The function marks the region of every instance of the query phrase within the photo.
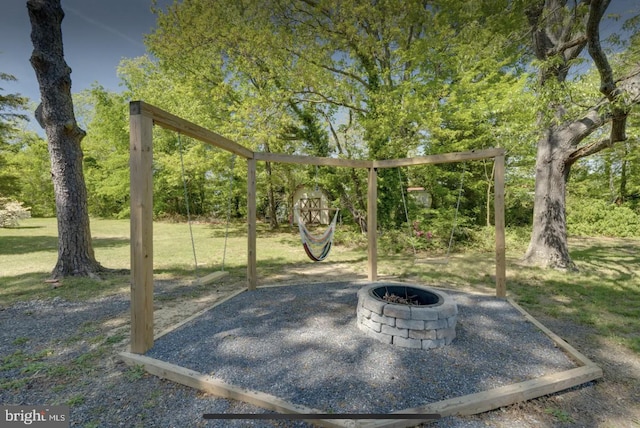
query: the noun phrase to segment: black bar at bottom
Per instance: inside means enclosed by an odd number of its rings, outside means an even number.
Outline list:
[[[255,414],[233,413],[217,413],[213,414],[204,414],[203,419],[223,419],[272,420],[317,420],[324,419],[328,420],[349,419],[363,419],[386,420],[436,420],[441,418],[441,414],[417,414],[413,413],[377,414],[325,414],[321,413],[301,414],[287,414],[275,413]]]

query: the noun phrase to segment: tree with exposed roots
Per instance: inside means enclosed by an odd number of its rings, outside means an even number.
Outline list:
[[[79,276],[97,277],[98,273],[105,269],[96,261],[92,245],[87,200],[87,192],[84,180],[81,142],[86,133],[77,125],[74,114],[71,92],[70,69],[64,59],[61,25],[64,15],[60,0],[27,0],[27,7],[31,23],[31,38],[34,49],[30,61],[35,72],[40,88],[41,102],[36,112],[36,118],[46,133],[51,164],[51,174],[55,192],[58,232],[58,260],[52,272],[52,277]]]
[[[533,228],[530,243],[523,260],[529,264],[565,270],[575,270],[576,266],[569,253],[565,207],[566,189],[572,165],[578,160],[601,151],[627,139],[626,133],[627,119],[633,107],[640,102],[640,68],[636,59],[630,64],[619,63],[615,74],[610,61],[601,44],[600,27],[610,0],[586,0],[571,2],[564,0],[535,0],[527,11],[527,17],[532,30],[534,52],[539,62],[538,81],[539,95],[544,101],[539,117],[539,126],[543,131],[537,145]],[[570,69],[586,47],[599,76],[601,97],[593,100],[590,106],[580,108],[570,104],[571,96],[565,88]],[[632,43],[637,42],[637,32],[632,38]]]

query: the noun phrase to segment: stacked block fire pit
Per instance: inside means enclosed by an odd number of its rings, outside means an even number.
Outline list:
[[[452,297],[441,291],[418,285],[406,285],[391,283],[374,283],[363,287],[358,292],[357,323],[358,328],[370,337],[385,343],[408,348],[427,349],[437,348],[450,344],[456,336],[455,327],[457,320],[457,305]]]

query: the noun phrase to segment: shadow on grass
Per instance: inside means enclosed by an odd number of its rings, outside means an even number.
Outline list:
[[[640,282],[637,278],[640,271],[640,257],[636,256],[638,243],[617,240],[610,242],[599,240],[595,242],[582,241],[575,246],[571,253],[579,268],[579,272],[560,272],[530,267],[520,267],[508,277],[507,287],[511,295],[528,310],[538,311],[548,316],[561,320],[565,319],[582,325],[593,327],[601,336],[612,338],[635,352],[640,354],[640,337],[637,332],[640,331]]]
[[[604,270],[618,274],[618,280],[630,280],[634,275],[634,271],[640,268],[640,255],[637,250],[639,246],[637,242],[615,241],[617,242],[600,242],[593,244],[586,243],[587,246],[580,246],[571,251],[571,256],[582,272],[595,274]]]
[[[8,236],[2,238],[2,243],[0,246],[0,255],[13,255],[26,254],[38,252],[57,251],[58,242],[58,238],[53,236]],[[125,238],[93,238],[92,243],[94,248],[111,248],[129,245],[129,239]]]
[[[405,270],[401,277],[414,277],[427,284],[454,287],[458,285],[469,286],[495,286],[495,262],[490,254],[452,254],[448,262],[446,257],[435,257],[431,260],[414,259],[413,255],[388,257],[380,261],[380,264],[388,263]]]
[[[0,287],[3,305],[12,303],[19,300],[27,300],[46,297],[49,293],[53,298],[54,294],[49,292],[54,290],[43,281],[49,276],[50,272],[34,272],[32,273],[6,277],[0,277]]]
[[[0,245],[0,255],[12,255],[25,254],[37,252],[56,251],[58,242],[57,237],[51,236],[7,236],[2,238],[2,245]]]
[[[70,301],[81,301],[120,293],[130,285],[130,275],[125,269],[100,273],[100,280],[84,277],[67,277],[61,280],[61,286],[54,288],[44,280],[50,279],[50,271],[34,272],[12,276],[0,277],[0,301],[2,305],[10,305],[18,301],[37,300],[45,300],[57,297]]]

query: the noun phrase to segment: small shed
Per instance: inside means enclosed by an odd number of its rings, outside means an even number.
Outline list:
[[[423,187],[410,187],[406,189],[409,196],[413,198],[416,203],[422,207],[426,208],[430,208],[432,203],[432,197],[430,193]]]
[[[293,223],[297,225],[300,216],[305,224],[313,224],[328,225],[331,221],[329,205],[329,198],[327,193],[319,187],[311,187],[302,185],[298,187],[294,193],[293,198],[293,204],[294,208],[293,217]]]

